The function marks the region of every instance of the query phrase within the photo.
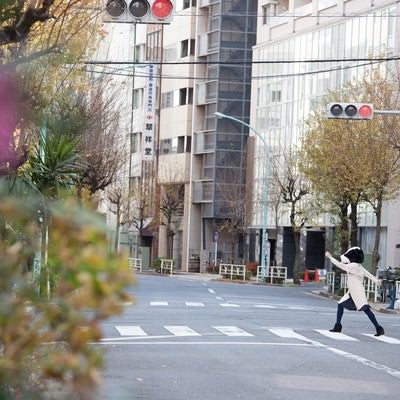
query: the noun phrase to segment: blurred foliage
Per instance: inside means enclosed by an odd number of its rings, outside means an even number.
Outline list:
[[[96,347],[89,343],[101,340],[100,322],[122,311],[123,303],[132,300],[125,290],[133,283],[133,278],[123,257],[110,253],[106,238],[104,225],[99,217],[81,208],[70,198],[47,204],[51,214],[48,253],[48,265],[52,278],[52,288],[50,301],[40,296],[34,280],[32,267],[34,254],[40,251],[40,227],[38,223],[38,211],[42,206],[43,198],[5,195],[6,191],[0,191],[0,399],[33,399],[38,400],[46,398],[85,399],[93,398],[96,386],[99,382],[99,369],[101,365],[101,355]],[[57,397],[51,396],[56,387]]]

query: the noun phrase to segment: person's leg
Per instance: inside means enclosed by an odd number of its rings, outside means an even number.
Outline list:
[[[334,332],[341,332],[342,328],[341,321],[343,316],[344,310],[344,306],[340,303],[338,303],[337,311],[336,322],[334,328],[329,331]]]
[[[369,305],[368,306],[364,306],[362,309],[376,328],[376,332],[375,336],[379,336],[384,334],[384,330],[382,326],[380,326],[376,318]]]

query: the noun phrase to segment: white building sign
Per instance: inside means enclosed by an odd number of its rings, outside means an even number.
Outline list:
[[[154,65],[148,65],[148,75],[147,79],[146,92],[144,112],[144,125],[142,141],[143,157],[143,161],[152,161],[154,154],[154,137],[155,115],[156,86],[156,82],[154,76]]]

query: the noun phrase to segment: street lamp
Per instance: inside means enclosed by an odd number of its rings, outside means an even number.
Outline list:
[[[268,238],[267,227],[268,205],[268,173],[269,175],[268,166],[268,147],[266,142],[262,135],[253,127],[243,121],[236,118],[219,112],[214,112],[215,116],[218,118],[225,118],[234,121],[247,127],[260,139],[263,145],[264,153],[263,178],[262,201],[261,213],[262,229],[261,256],[261,264],[262,270],[265,274],[267,273],[266,269],[269,265],[269,260],[266,261],[266,247]]]

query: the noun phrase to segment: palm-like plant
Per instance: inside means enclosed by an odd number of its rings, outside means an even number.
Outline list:
[[[28,164],[24,175],[40,193],[49,198],[57,198],[63,190],[71,190],[79,177],[79,171],[81,167],[79,160],[79,156],[76,150],[78,142],[76,139],[71,139],[69,135],[63,134],[52,134],[47,137],[41,133],[39,142],[35,147],[28,160]]]

